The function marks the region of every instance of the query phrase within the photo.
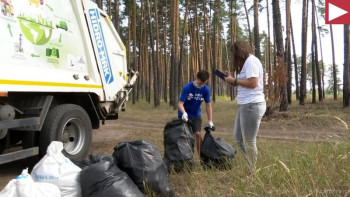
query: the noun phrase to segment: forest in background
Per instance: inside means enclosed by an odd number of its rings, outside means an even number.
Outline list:
[[[237,40],[243,40],[251,44],[257,57],[261,60],[265,71],[265,92],[268,105],[267,114],[277,109],[281,111],[288,111],[288,105],[292,103],[293,95],[300,105],[304,105],[308,94],[312,95],[312,103],[320,102],[324,100],[327,94],[332,94],[334,101],[342,97],[344,107],[349,107],[349,79],[350,53],[349,49],[350,25],[344,25],[344,55],[343,76],[339,76],[339,66],[335,64],[334,45],[334,37],[331,24],[328,30],[318,22],[325,17],[324,1],[320,0],[302,0],[303,9],[292,13],[302,15],[302,21],[294,21],[291,12],[291,0],[280,1],[275,0],[154,0],[95,0],[99,7],[109,15],[127,48],[127,59],[128,67],[141,73],[131,95],[132,104],[144,99],[149,103],[153,103],[156,108],[162,100],[177,108],[177,101],[183,85],[194,79],[197,71],[204,69],[212,73],[215,69],[231,71],[235,75],[231,61],[231,45]],[[211,88],[212,99],[214,103],[217,96],[229,95],[234,101],[236,93],[235,89],[211,74],[208,84]],[[302,39],[301,48],[302,53],[299,58],[296,53],[294,38],[296,34],[300,34]],[[331,36],[332,48],[323,50],[322,45],[322,36]],[[323,53],[332,53],[332,65],[327,68],[323,60]],[[268,25],[268,32],[259,32],[259,20],[266,20]],[[292,31],[296,25],[302,25],[302,32]],[[280,16],[282,6],[284,9],[285,17]],[[253,12],[253,25],[248,19]],[[312,35],[310,40],[307,35],[309,31]],[[262,15],[261,10],[266,10],[266,14]],[[282,19],[286,19],[284,27],[282,23]],[[311,48],[307,47],[310,42]]]

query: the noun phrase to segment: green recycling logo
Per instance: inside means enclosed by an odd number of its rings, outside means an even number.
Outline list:
[[[26,38],[32,43],[36,45],[43,45],[49,42],[51,38],[52,34],[53,27],[52,26],[52,22],[46,19],[39,15],[37,18],[33,18],[22,14],[18,17],[20,26],[23,33]]]

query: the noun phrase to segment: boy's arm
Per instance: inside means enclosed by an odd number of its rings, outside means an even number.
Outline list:
[[[188,120],[188,115],[185,110],[184,106],[184,102],[185,102],[189,93],[188,94],[188,89],[185,87],[187,86],[185,86],[181,93],[180,98],[178,104],[178,108],[179,110],[182,114],[182,120],[185,122],[189,121]]]
[[[211,122],[212,122],[212,107],[211,103],[206,103],[206,112],[208,117],[208,121]]]
[[[210,90],[211,89],[207,88],[207,93],[206,91],[205,99],[204,99],[206,103],[206,111],[208,118],[208,124],[210,128],[213,128],[214,127],[212,116],[212,106],[210,100]]]
[[[185,113],[184,104],[184,102],[180,101],[178,103],[178,109],[182,112],[180,113]]]
[[[184,102],[183,101],[179,101],[178,104],[178,108],[181,112],[182,113],[182,117],[181,117],[184,122],[187,122],[188,120],[188,115],[185,110],[184,107]]]

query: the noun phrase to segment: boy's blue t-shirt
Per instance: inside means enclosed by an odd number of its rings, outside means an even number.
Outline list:
[[[189,82],[189,83],[185,85],[180,96],[180,101],[184,102],[184,106],[185,110],[191,119],[202,116],[201,115],[201,109],[200,107],[203,100],[207,103],[210,103],[210,88],[206,85],[205,84],[202,88],[198,88],[194,86],[193,82]],[[180,117],[182,116],[182,112],[178,109],[178,116]]]

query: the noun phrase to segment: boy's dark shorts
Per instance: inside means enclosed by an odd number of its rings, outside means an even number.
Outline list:
[[[190,121],[188,121],[188,124],[191,128],[193,133],[199,132],[201,131],[202,119],[201,117],[197,117],[195,118],[189,118]],[[180,117],[179,117],[180,119],[182,118]]]

